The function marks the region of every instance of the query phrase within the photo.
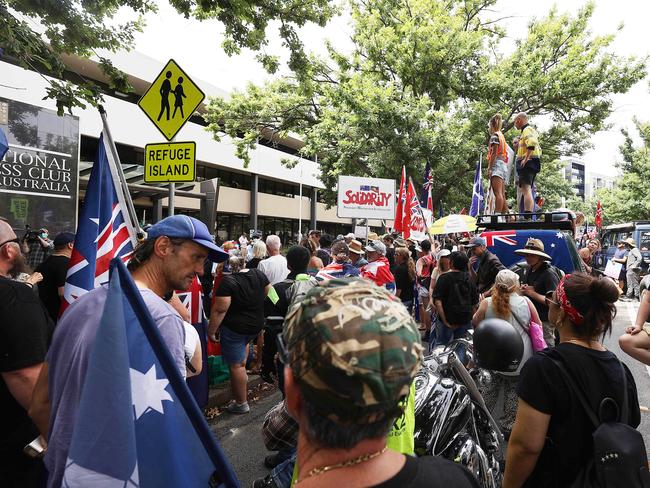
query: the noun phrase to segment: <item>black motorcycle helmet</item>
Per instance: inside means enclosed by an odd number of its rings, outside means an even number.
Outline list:
[[[475,330],[473,336],[474,351],[476,364],[481,368],[499,372],[515,372],[518,368],[521,362],[524,350],[524,345],[520,335],[509,322],[496,318],[490,318],[482,321]]]

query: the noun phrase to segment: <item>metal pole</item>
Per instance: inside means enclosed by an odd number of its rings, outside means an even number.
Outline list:
[[[175,209],[174,204],[175,184],[174,182],[170,182],[169,185],[168,207],[168,216],[173,216],[174,214]]]
[[[298,237],[298,241],[300,242],[302,238],[302,201],[303,197],[302,186],[302,158],[300,154],[299,163],[300,168],[299,191],[299,214]]]
[[[173,216],[175,213],[175,205],[174,201],[175,193],[175,182],[170,182],[169,185],[168,208],[168,216]],[[175,137],[174,136],[170,141],[171,144],[175,141]]]
[[[369,221],[370,220],[366,219],[366,245],[370,244],[369,243]]]
[[[98,110],[102,119],[103,125],[103,131],[108,143],[108,146],[111,152],[112,159],[115,163],[114,168],[117,172],[118,179],[127,208],[126,209],[131,221],[131,225],[135,231],[139,231],[140,227],[124,173],[121,164],[117,150],[108,125],[107,116],[106,112],[102,105],[98,105]],[[111,158],[109,158],[109,165],[111,162]]]

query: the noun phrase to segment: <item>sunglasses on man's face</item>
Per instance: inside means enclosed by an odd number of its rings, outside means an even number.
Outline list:
[[[556,301],[555,297],[555,293],[554,291],[550,291],[546,293],[545,298],[545,303],[547,307],[550,307],[550,304],[552,304],[558,307],[559,307],[559,303]]]

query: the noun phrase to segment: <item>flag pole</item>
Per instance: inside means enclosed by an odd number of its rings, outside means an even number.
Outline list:
[[[130,222],[126,222],[134,247],[136,244],[136,230],[140,231],[140,228],[133,203],[123,171],[117,150],[109,128],[106,111],[102,105],[98,105],[98,109],[102,119],[104,136],[111,153],[106,155],[113,175],[114,182],[119,184],[115,184],[115,188],[119,199],[126,203],[127,210]],[[119,181],[115,182],[115,176]]]

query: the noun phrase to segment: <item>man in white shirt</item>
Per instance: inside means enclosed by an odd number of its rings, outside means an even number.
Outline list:
[[[269,235],[266,240],[266,244],[269,257],[261,261],[258,266],[258,269],[264,273],[268,279],[271,285],[273,285],[285,279],[289,273],[286,258],[280,254],[281,241],[277,235]]]

